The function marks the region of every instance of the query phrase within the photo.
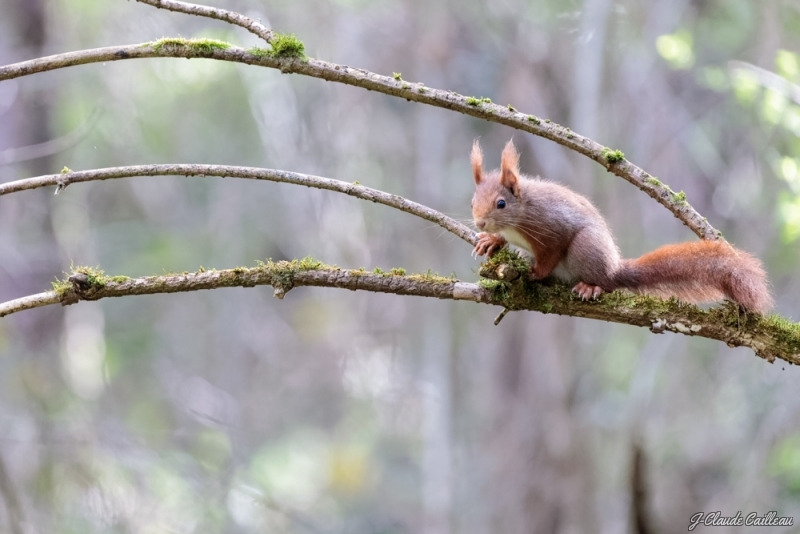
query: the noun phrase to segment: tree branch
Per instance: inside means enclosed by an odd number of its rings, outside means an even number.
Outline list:
[[[476,234],[471,229],[455,220],[435,210],[399,196],[353,183],[326,178],[279,170],[234,166],[191,164],[161,164],[120,167],[83,171],[71,171],[60,174],[47,175],[0,184],[0,196],[16,192],[50,186],[57,186],[56,193],[74,183],[142,176],[164,176],[169,175],[230,177],[287,183],[339,192],[355,197],[389,206],[432,222],[451,232],[472,245],[477,242]]]
[[[55,284],[55,290],[0,304],[0,317],[26,309],[57,303],[68,305],[78,301],[130,295],[177,292],[238,286],[271,285],[280,299],[294,286],[322,286],[480,302],[502,306],[506,310],[531,310],[643,326],[656,333],[668,331],[724,341],[730,346],[747,346],[769,361],[779,358],[791,363],[800,363],[800,326],[777,316],[742,315],[734,304],[704,311],[694,306],[616,291],[602,296],[597,302],[582,302],[566,286],[535,283],[520,275],[529,269],[507,254],[499,254],[482,266],[481,274],[492,279],[473,284],[431,275],[405,275],[401,269],[390,273],[343,270],[311,260],[262,264],[258,267],[138,278],[108,277],[93,269],[79,268],[66,281]],[[631,182],[667,208],[703,239],[721,239],[721,235],[686,202],[684,193],[677,193],[625,159],[621,151],[611,150],[550,121],[494,104],[488,99],[465,96],[390,77],[302,56],[302,43],[296,42],[284,51],[277,45],[271,50],[255,49],[245,50],[220,41],[167,38],[156,42],[73,52],[0,67],[0,81],[51,70],[88,63],[152,57],[207,58],[267,67],[378,91],[382,93],[459,112],[544,137],[593,159],[615,174]],[[96,170],[44,176],[0,185],[0,195],[55,184],[58,192],[71,183],[134,176],[179,174],[188,176],[209,175],[271,180],[337,191],[392,206],[439,224],[468,242],[475,244],[474,232],[439,213],[405,199],[355,184],[275,170],[203,165],[150,165]],[[156,7],[223,20],[246,28],[271,43],[277,35],[262,25],[236,13],[169,0],[137,0]]]
[[[744,71],[749,72],[756,76],[758,82],[761,86],[772,90],[787,97],[796,104],[800,104],[800,85],[792,82],[788,79],[775,73],[749,63],[741,61],[732,60],[728,62],[729,70],[733,73],[740,71]]]
[[[286,56],[259,49],[246,50],[218,41],[169,38],[149,43],[102,48],[61,54],[0,67],[0,81],[52,70],[84,64],[128,59],[164,57],[214,59],[278,69],[285,73],[294,73],[363,88],[421,103],[452,110],[492,122],[506,125],[548,139],[586,156],[600,164],[609,171],[633,184],[664,206],[702,239],[722,239],[721,233],[710,225],[687,201],[684,192],[677,193],[642,169],[624,159],[622,152],[605,147],[564,127],[538,117],[518,112],[514,108],[501,106],[484,99],[469,97],[453,92],[427,87],[421,83],[413,83],[359,69],[310,58]]]
[[[54,304],[61,302],[61,297],[56,291],[49,291],[43,293],[27,296],[0,304],[0,317],[21,311]]]
[[[704,311],[695,306],[643,296],[631,296],[618,291],[602,295],[598,301],[583,301],[563,285],[532,282],[523,277],[513,281],[485,280],[477,284],[427,274],[407,275],[403,269],[394,269],[389,272],[341,269],[307,258],[302,260],[263,263],[254,268],[239,268],[136,278],[106,276],[100,271],[83,267],[75,269],[67,280],[54,284],[54,290],[0,304],[0,317],[28,309],[59,303],[65,306],[79,301],[136,295],[183,292],[230,287],[274,286],[276,297],[282,298],[291,288],[303,286],[328,287],[455,300],[463,300],[500,306],[515,311],[526,310],[602,320],[645,327],[656,333],[667,331],[723,341],[732,347],[743,346],[753,349],[757,355],[771,362],[778,358],[794,364],[800,364],[800,327],[777,316],[741,315],[734,304]],[[482,274],[491,271],[495,274],[508,265],[491,260],[482,267]]]
[[[82,124],[74,130],[63,136],[40,143],[17,148],[8,149],[0,152],[0,165],[8,165],[40,158],[59,153],[77,144],[86,137],[95,125],[101,113],[96,109],[89,118]]]
[[[187,3],[173,0],[136,0],[136,1],[156,7],[191,15],[202,16],[230,23],[241,27],[262,38],[268,43],[272,42],[273,32],[269,28],[254,20],[238,13],[216,8]]]

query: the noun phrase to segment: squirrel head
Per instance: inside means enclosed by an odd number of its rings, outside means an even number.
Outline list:
[[[483,155],[479,143],[475,139],[471,154],[471,161],[474,179],[476,186],[472,201],[472,209],[474,222],[479,232],[496,233],[507,227],[516,227],[525,217],[521,196],[519,165],[519,155],[512,140],[507,143],[502,153],[500,169],[484,173],[482,166],[483,162]]]

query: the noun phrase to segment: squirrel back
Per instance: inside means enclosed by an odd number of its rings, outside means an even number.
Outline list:
[[[518,166],[519,156],[511,140],[502,153],[500,169],[484,173],[482,168],[483,156],[477,141],[473,145],[471,160],[476,187],[472,202],[474,222],[481,232],[475,251],[476,255],[491,254],[509,242],[529,252],[535,259],[531,278],[542,279],[552,275],[568,283],[577,283],[573,290],[585,298],[594,298],[603,292],[625,287],[637,293],[674,298],[693,303],[709,302],[729,298],[748,310],[763,313],[772,308],[773,302],[768,288],[766,274],[758,259],[722,241],[699,241],[664,246],[637,259],[623,259],[604,218],[588,199],[561,185],[520,174]]]

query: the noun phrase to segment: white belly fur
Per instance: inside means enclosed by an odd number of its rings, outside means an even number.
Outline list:
[[[535,257],[530,245],[523,235],[514,228],[505,228],[500,231],[501,235],[511,244],[523,249],[531,255]]]
[[[521,249],[535,260],[535,255],[529,243],[520,232],[513,228],[505,228],[499,232],[510,244]],[[574,282],[574,277],[567,267],[566,262],[562,260],[552,271],[551,275],[563,281],[570,283]]]

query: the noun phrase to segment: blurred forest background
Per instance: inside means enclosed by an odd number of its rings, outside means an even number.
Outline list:
[[[682,532],[695,512],[777,512],[800,519],[800,391],[798,370],[712,341],[581,319],[515,312],[493,327],[499,309],[474,304],[315,288],[296,288],[281,302],[263,287],[119,299],[26,311],[0,321],[0,531],[16,533],[246,533],[559,533],[635,531],[631,504],[642,494],[649,532]],[[282,32],[297,33],[311,56],[514,105],[613,147],[687,197],[730,241],[766,261],[781,315],[800,317],[800,4],[795,0],[491,0],[219,0],[214,6],[242,12]],[[481,138],[489,166],[497,166],[503,144],[514,135],[525,172],[544,175],[589,196],[608,218],[624,254],[632,258],[668,242],[695,239],[688,229],[645,194],[585,158],[546,140],[459,114],[321,80],[210,60],[150,59],[76,67],[0,83],[0,182],[55,172],[147,163],[210,163],[270,167],[353,181],[397,194],[457,217],[468,219],[473,185],[467,157],[473,138]],[[345,267],[400,267],[477,279],[469,245],[413,216],[334,193],[249,180],[157,177],[73,185],[56,198],[50,188],[0,198],[0,302],[46,290],[74,262],[130,276],[252,265],[258,260],[313,257]],[[0,65],[78,49],[150,41],[164,36],[213,37],[246,47],[262,44],[243,29],[123,0],[3,0],[0,4]],[[637,449],[643,460],[643,494],[631,487],[631,465]]]

